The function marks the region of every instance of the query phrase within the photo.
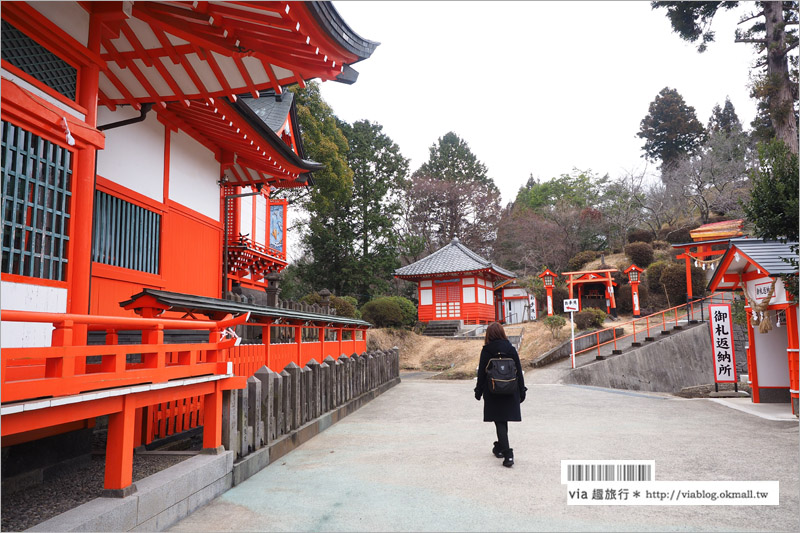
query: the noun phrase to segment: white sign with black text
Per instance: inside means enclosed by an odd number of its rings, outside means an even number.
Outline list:
[[[716,383],[731,383],[737,380],[736,374],[730,304],[710,304],[709,309],[712,348],[714,363]]]

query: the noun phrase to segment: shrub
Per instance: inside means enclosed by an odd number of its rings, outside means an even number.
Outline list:
[[[604,311],[594,308],[584,308],[586,309],[574,314],[574,320],[575,324],[578,329],[583,330],[593,328],[600,328],[602,327],[607,315]]]
[[[361,318],[361,314],[357,308],[357,300],[353,297],[349,296],[339,297],[335,295],[330,295],[330,306],[336,310],[336,315],[338,316],[350,318]],[[316,304],[321,306],[322,298],[318,293],[314,292],[303,297],[300,301],[303,303],[311,305]]]
[[[686,277],[685,266],[678,263],[671,263],[662,270],[660,281],[666,293],[668,300],[668,305],[672,307],[686,302]]]
[[[571,271],[575,271],[579,270],[588,263],[596,259],[597,257],[597,252],[592,250],[587,250],[578,253],[570,259],[568,263],[568,267]]]
[[[566,325],[566,319],[561,316],[556,315],[545,317],[542,322],[550,331],[554,339],[558,339],[560,334],[561,329]]]
[[[647,287],[652,293],[663,293],[663,287],[661,283],[661,275],[664,268],[672,263],[669,261],[663,260],[651,264],[644,272],[644,280]]]
[[[650,244],[643,242],[635,242],[625,246],[625,253],[627,257],[631,259],[632,262],[641,268],[646,268],[653,262],[654,254],[652,246]]]
[[[632,286],[628,284],[629,285],[624,285],[616,289],[615,297],[617,309],[619,313],[628,314],[633,313]],[[639,284],[638,290],[639,296],[639,303],[640,311],[643,315],[643,310],[649,306],[649,292],[645,284]]]
[[[364,305],[361,309],[362,318],[367,321],[378,327],[410,327],[415,324],[417,314],[416,309],[412,302],[403,297],[395,296],[384,296],[372,300]]]
[[[651,244],[654,250],[672,250],[671,244],[666,241],[662,240],[654,240]]]
[[[653,241],[653,235],[651,231],[643,229],[634,229],[629,231],[627,235],[627,240],[629,243],[638,242],[642,242],[649,243]]]

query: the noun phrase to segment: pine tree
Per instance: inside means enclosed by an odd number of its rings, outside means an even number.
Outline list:
[[[677,90],[665,86],[659,93],[649,107],[649,112],[640,123],[640,130],[637,135],[645,140],[643,147],[647,159],[651,161],[661,161],[662,172],[668,171],[675,166],[682,157],[693,154],[705,140],[706,132],[702,125],[697,119],[694,108],[687,105]]]

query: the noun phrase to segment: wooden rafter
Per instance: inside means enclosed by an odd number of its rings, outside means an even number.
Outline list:
[[[160,57],[150,58],[148,53],[144,51],[144,48],[141,43],[127,23],[123,22],[121,29],[126,38],[134,48],[142,50],[144,56],[151,60],[148,66],[155,67],[163,79],[168,85],[176,96],[185,106],[189,107],[189,100],[180,87],[161,61]],[[143,58],[142,60],[147,66],[147,63]]]
[[[234,61],[240,73],[244,80],[246,85],[250,91],[253,98],[258,99],[260,95],[247,69],[243,63],[241,58],[237,56],[234,56]]]

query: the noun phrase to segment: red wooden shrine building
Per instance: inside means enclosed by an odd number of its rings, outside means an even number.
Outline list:
[[[133,447],[159,436],[152,423],[164,405],[180,403],[188,425],[202,422],[204,448],[217,448],[221,441],[222,391],[243,386],[247,377],[264,364],[279,372],[286,363],[365,351],[367,322],[326,315],[284,310],[251,302],[276,304],[275,275],[286,266],[286,202],[275,197],[281,189],[314,184],[311,172],[322,167],[304,156],[289,85],[303,86],[312,78],[352,83],[358,75],[351,65],[369,57],[377,45],[352,31],[328,2],[21,2],[2,3],[2,162],[3,172],[2,311],[2,447],[91,427],[98,416],[109,416],[105,488],[124,492],[130,488]],[[246,322],[261,332],[246,364],[224,330]],[[223,299],[230,291],[250,291],[250,304]]]
[[[418,319],[423,322],[440,321],[460,321],[465,324],[484,324],[503,319],[504,306],[501,298],[495,303],[495,286],[502,293],[502,285],[515,279],[515,274],[498,266],[475,253],[454,238],[449,244],[424,258],[397,270],[394,275],[398,278],[418,283]]]
[[[746,349],[748,381],[752,388],[751,398],[754,403],[774,403],[791,402],[793,413],[797,416],[800,411],[798,407],[798,391],[800,384],[798,357],[800,353],[800,342],[798,338],[798,324],[797,299],[793,300],[785,288],[780,274],[797,274],[797,269],[785,260],[793,257],[797,261],[797,253],[791,249],[793,243],[783,243],[751,238],[735,238],[730,240],[711,277],[708,287],[710,291],[740,291],[745,296],[748,339]]]

